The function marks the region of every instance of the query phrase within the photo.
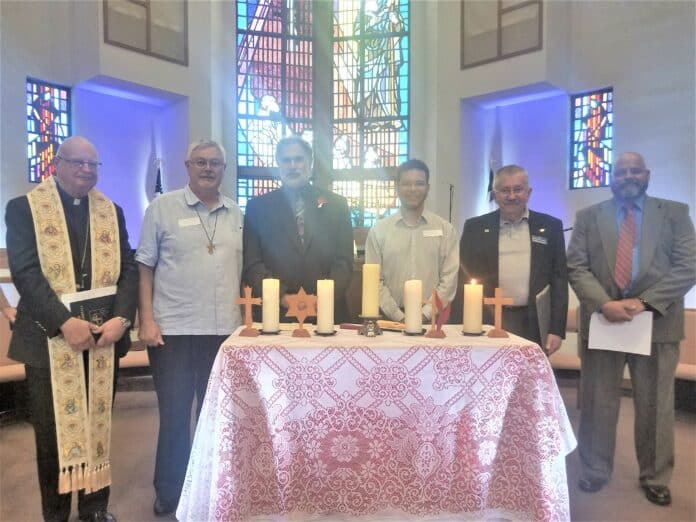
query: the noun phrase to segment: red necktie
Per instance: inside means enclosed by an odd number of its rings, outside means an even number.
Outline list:
[[[632,279],[632,260],[636,231],[636,226],[631,204],[624,207],[625,213],[624,218],[621,224],[616,253],[616,260],[614,272],[614,279],[616,283],[621,290],[625,289]]]

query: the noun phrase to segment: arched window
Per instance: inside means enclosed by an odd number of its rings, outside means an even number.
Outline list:
[[[393,178],[398,165],[408,158],[409,112],[409,0],[337,0],[333,2],[302,0],[237,0],[237,123],[238,201],[243,207],[250,198],[278,185],[273,177],[275,145],[280,138],[291,133],[300,135],[313,144],[315,152],[314,182],[347,197],[351,207],[354,226],[371,226],[377,218],[391,212],[398,205]]]

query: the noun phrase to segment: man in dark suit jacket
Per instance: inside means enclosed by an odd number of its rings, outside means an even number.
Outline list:
[[[128,331],[136,310],[138,274],[129,243],[122,210],[115,206],[120,244],[120,271],[112,318],[99,327],[72,315],[49,283],[40,263],[33,216],[27,195],[9,201],[6,211],[8,260],[13,282],[20,296],[8,357],[26,364],[26,376],[29,394],[29,405],[35,432],[36,448],[44,520],[68,520],[70,513],[71,494],[58,494],[58,455],[47,338],[62,335],[73,350],[85,352],[96,346],[105,346],[115,342],[116,359],[126,354],[130,345]],[[97,182],[98,157],[94,146],[84,138],[73,137],[65,140],[58,150],[55,162],[55,180],[68,230],[69,244],[65,246],[72,253],[75,284],[80,291],[92,288],[92,268],[88,194]],[[80,520],[107,521],[115,519],[106,510],[110,490],[106,487],[89,494],[80,491],[78,505]],[[115,372],[118,366],[116,360],[113,365]]]
[[[309,144],[295,135],[280,139],[275,154],[283,187],[249,201],[245,213],[243,243],[243,284],[252,286],[254,295],[261,296],[263,278],[275,278],[280,279],[281,317],[283,321],[287,304],[284,295],[297,293],[301,287],[309,294],[316,294],[317,279],[334,279],[335,322],[348,321],[348,314],[345,296],[353,271],[353,240],[349,209],[345,198],[330,192],[320,191],[309,182],[312,162],[312,150]],[[260,321],[260,309],[255,312],[256,319]]]
[[[568,251],[569,279],[581,303],[580,333],[582,374],[581,413],[578,442],[582,471],[579,488],[587,492],[597,492],[608,482],[612,471],[623,371],[627,363],[630,369],[635,409],[635,443],[640,472],[639,479],[648,500],[659,505],[671,504],[671,496],[668,486],[674,464],[674,378],[679,356],[679,342],[684,336],[684,296],[696,282],[696,237],[686,204],[646,196],[650,173],[641,154],[625,153],[618,157],[613,169],[611,187],[614,198],[579,211]],[[611,323],[626,322],[645,310],[653,312],[651,354],[647,356],[610,350],[588,349],[590,315],[598,311]]]
[[[528,210],[527,203],[532,191],[529,185],[527,172],[520,166],[510,165],[502,168],[495,175],[493,188],[498,210],[466,221],[460,243],[460,258],[462,265],[460,286],[472,279],[476,279],[483,284],[485,297],[493,296],[496,287],[500,287],[505,295],[514,299],[514,304],[503,308],[503,328],[515,334],[539,343],[549,355],[558,350],[565,335],[568,300],[568,288],[564,238],[561,221],[549,215]],[[547,338],[541,339],[538,323],[536,295],[548,286],[550,294],[550,318]],[[485,322],[492,322],[491,310],[486,307]]]

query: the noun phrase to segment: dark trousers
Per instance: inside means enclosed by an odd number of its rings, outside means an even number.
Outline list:
[[[502,328],[509,332],[534,342],[539,343],[540,336],[538,326],[530,324],[529,315],[529,306],[520,306],[510,307],[504,306],[502,316]]]
[[[218,349],[227,336],[201,335],[184,336],[182,335],[163,336],[164,347],[148,347],[149,360],[158,401],[160,423],[155,466],[154,485],[157,497],[165,508],[173,510],[177,506],[184,480],[191,447],[191,411],[194,395],[197,399],[196,419],[200,412],[209,377]]]
[[[58,494],[58,481],[59,467],[55,420],[51,383],[51,373],[49,368],[37,368],[26,365],[26,377],[28,392],[28,400],[32,423],[34,428],[39,482],[44,520],[52,522],[67,521],[70,515],[72,494]],[[87,495],[82,489],[78,494],[78,516],[85,516],[96,511],[107,510],[109,496],[109,486]],[[118,357],[114,365],[114,393],[116,389],[116,377],[118,369]],[[88,374],[87,352],[85,352],[85,373]]]

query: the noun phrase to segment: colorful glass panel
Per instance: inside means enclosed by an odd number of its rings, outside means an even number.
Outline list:
[[[342,0],[334,3],[333,88],[333,166],[337,171],[345,167],[344,147],[350,143],[353,158],[350,167],[372,168],[398,165],[408,158],[408,127],[409,105],[408,101],[409,13],[408,0]]]
[[[613,89],[609,88],[598,91],[571,96],[571,144],[570,185],[571,189],[609,186],[610,181],[613,147]]]
[[[388,214],[398,207],[393,177],[397,166],[408,158],[409,110],[409,0],[336,0],[332,2],[305,0],[237,0],[238,180],[240,205],[246,205],[247,184],[272,175],[275,147],[279,139],[290,134],[298,134],[311,143],[315,131],[331,133],[331,142],[320,145],[332,149],[317,151],[317,157],[328,158],[331,153],[335,190],[348,198],[355,226],[371,226],[377,218]],[[316,116],[322,129],[315,129],[315,88],[325,84],[330,90],[329,107]],[[333,27],[312,27],[313,14],[319,19],[333,19]],[[328,44],[331,56],[317,52],[318,63],[313,62],[313,51]],[[331,78],[331,83],[314,82],[318,75]],[[333,38],[325,41],[327,29],[332,30]],[[328,122],[321,119],[324,114],[331,116]]]
[[[312,31],[312,0],[237,0],[237,20],[238,36],[237,67],[238,123],[237,127],[238,163],[239,167],[258,167],[264,169],[263,173],[274,166],[273,155],[277,141],[284,136],[295,133],[311,133],[313,96]]]
[[[281,183],[275,178],[246,178],[238,177],[237,182],[237,200],[242,212],[245,212],[247,203],[251,198],[262,195],[279,187]]]
[[[37,183],[52,175],[54,171],[53,160],[59,146],[71,134],[71,92],[69,88],[30,78],[26,79],[27,144],[28,166],[28,177],[30,182]]]
[[[399,208],[399,202],[396,192],[396,186],[394,180],[335,180],[332,185],[332,190],[347,199],[351,214],[352,226],[372,227],[377,219],[390,215]]]

